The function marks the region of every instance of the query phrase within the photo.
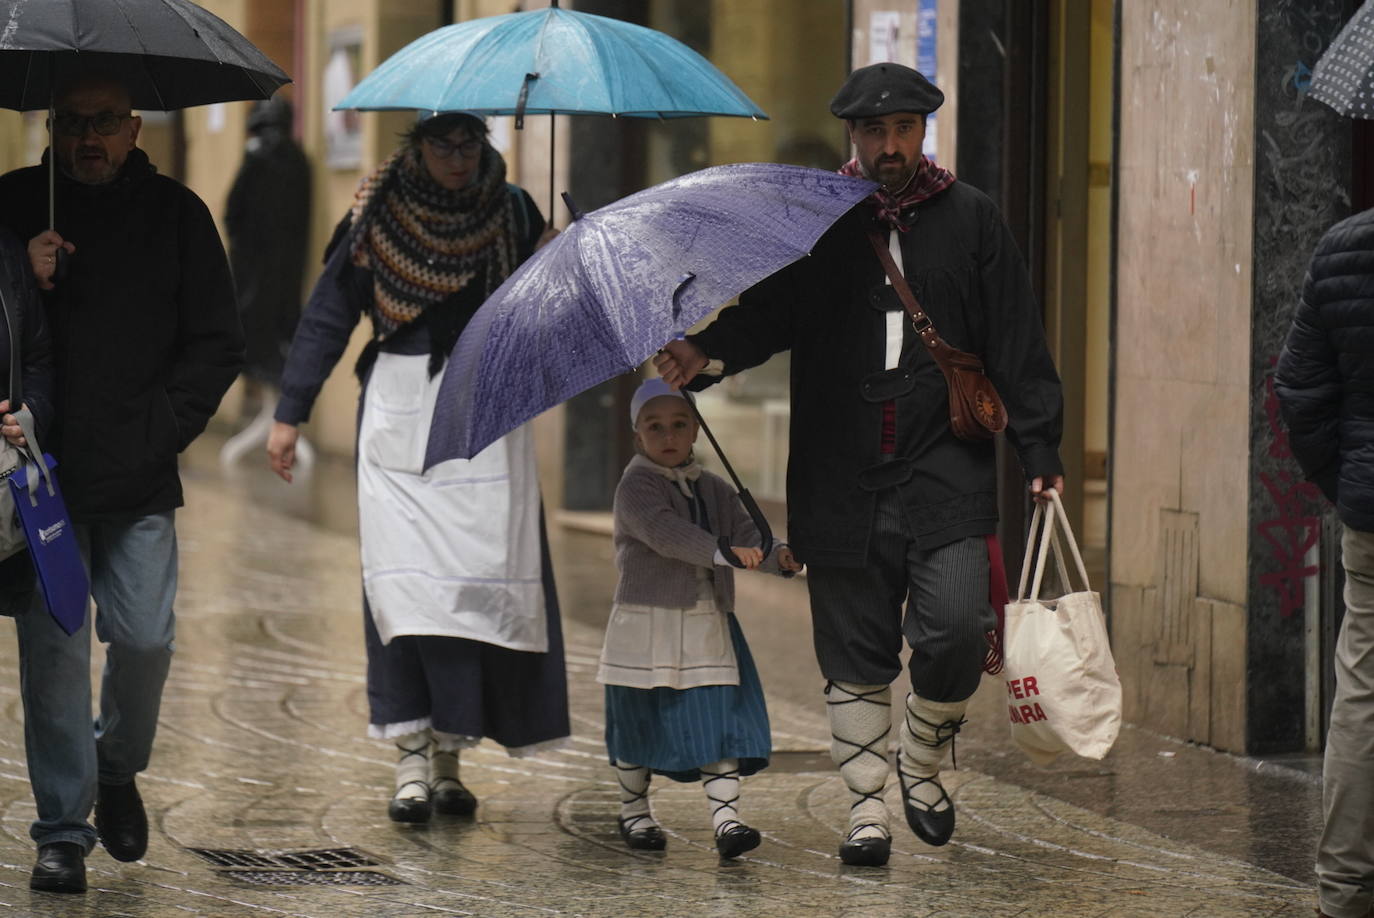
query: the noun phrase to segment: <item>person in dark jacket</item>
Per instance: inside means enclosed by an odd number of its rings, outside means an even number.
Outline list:
[[[96,607],[95,631],[107,648],[99,717],[91,732],[89,680],[90,622],[69,639],[44,615],[19,616],[19,642],[28,672],[43,674],[23,682],[27,748],[43,760],[29,767],[39,814],[30,831],[40,850],[31,886],[70,893],[85,890],[84,858],[98,837],[112,857],[127,862],[144,856],[148,823],[134,777],[147,767],[173,646],[177,559],[173,511],[183,503],[177,455],[201,433],[243,363],[243,340],[227,259],[209,211],[193,192],[158,173],[136,144],[141,124],[123,87],[106,79],[85,77],[58,93],[51,147],[42,164],[0,176],[0,219],[28,243],[29,260],[44,296],[55,351],[57,417],[46,446],[58,458],[66,502],[85,553]],[[48,226],[48,155],[58,166],[54,231]],[[59,251],[69,264],[66,276],[54,278]],[[96,828],[87,821],[94,800]]]
[[[882,865],[890,855],[889,817],[882,796],[888,773],[886,754],[892,681],[900,672],[901,639],[910,643],[912,692],[906,700],[898,767],[907,821],[920,839],[937,846],[950,839],[955,808],[939,781],[939,770],[979,678],[996,620],[990,597],[990,557],[997,520],[997,479],[993,440],[961,441],[950,430],[945,379],[920,342],[869,241],[869,231],[878,232],[944,341],[981,356],[1011,418],[1007,433],[1037,498],[1049,487],[1062,491],[1060,382],[1048,352],[1028,273],[992,201],[921,155],[926,116],[943,102],[943,94],[915,70],[889,62],[856,70],[831,102],[831,112],[846,121],[857,156],[840,171],[875,179],[882,187],[843,217],[804,258],[748,291],[703,332],[669,344],[655,361],[668,383],[699,388],[791,349],[792,409],[788,482],[788,538],[799,561],[808,565],[815,648],[826,686],[834,758],[852,794],[851,821],[839,855],[847,864]]]
[[[24,245],[9,231],[0,226],[0,295],[4,300],[6,320],[0,320],[0,389],[6,393],[0,401],[0,437],[17,446],[29,445],[23,431],[11,412],[11,332],[17,328],[19,335],[19,381],[22,387],[22,404],[30,409],[41,447],[53,417],[52,351],[45,318]],[[21,551],[0,562],[0,614],[20,614],[31,604],[36,583],[34,567],[26,551]]]
[[[1275,386],[1293,455],[1306,475],[1335,506],[1344,526],[1342,541],[1346,610],[1335,652],[1336,695],[1332,706],[1323,767],[1324,828],[1317,854],[1321,914],[1335,918],[1364,918],[1374,907],[1374,297],[1374,210],[1367,210],[1334,225],[1320,241],[1312,257],[1297,310],[1278,364]]]
[[[279,96],[256,104],[248,118],[249,137],[240,167],[227,198],[224,219],[231,267],[239,299],[246,340],[246,378],[277,387],[286,353],[299,318],[310,225],[310,166],[303,150],[292,136],[292,106],[286,99]]]

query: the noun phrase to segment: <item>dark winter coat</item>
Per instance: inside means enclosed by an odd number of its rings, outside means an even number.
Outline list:
[[[888,393],[870,377],[884,368],[886,311],[902,309],[865,234],[875,224],[870,206],[860,203],[825,234],[808,256],[753,288],[693,340],[711,357],[723,360],[727,375],[761,363],[774,353],[791,349],[791,434],[787,482],[788,538],[799,559],[811,564],[857,566],[864,564],[877,490],[898,486],[914,536],[926,550],[962,538],[994,533],[997,521],[997,477],[993,441],[969,442],[954,438],[948,423],[946,381],[907,321],[900,365],[910,376],[910,390],[896,396],[896,460],[885,464],[880,454],[883,406]],[[995,204],[973,187],[958,182],[918,206],[916,223],[900,239],[905,277],[942,337],[954,347],[979,354],[1009,413],[1008,435],[1028,478],[1061,474],[1062,395],[1026,270]],[[700,376],[692,387],[710,384]]]
[[[1374,532],[1374,208],[1355,215],[1334,225],[1319,242],[1310,264],[1294,320],[1278,363],[1275,385],[1293,454],[1305,473],[1336,506],[1343,523],[1363,532]]]
[[[300,312],[310,224],[310,167],[305,155],[286,129],[269,125],[252,138],[227,199],[224,221],[247,346],[246,375],[276,385]]]
[[[54,433],[44,446],[58,457],[68,509],[76,522],[128,519],[170,510],[183,504],[176,455],[201,433],[243,364],[243,340],[227,260],[211,215],[198,197],[182,185],[158,174],[142,151],[134,150],[113,182],[86,186],[59,173],[56,192],[56,231],[76,247],[68,276],[44,296],[55,355],[58,413]],[[0,177],[0,219],[25,241],[48,228],[47,165],[20,169]]]
[[[4,299],[11,322],[0,321],[0,394],[0,398],[9,398],[11,378],[10,323],[19,329],[22,403],[28,405],[34,419],[40,447],[50,452],[45,435],[50,427],[53,415],[52,351],[44,314],[25,245],[7,230],[0,228],[0,293]],[[35,579],[33,564],[27,553],[22,551],[0,562],[0,614],[14,614],[28,606]]]
[[[47,451],[52,451],[44,435],[49,431],[53,417],[53,354],[44,312],[32,271],[25,244],[7,230],[0,228],[0,292],[4,296],[9,313],[20,330],[20,354],[22,402],[28,405],[33,416],[39,437],[39,445]],[[11,370],[10,325],[0,319],[0,398],[8,399],[10,395]]]

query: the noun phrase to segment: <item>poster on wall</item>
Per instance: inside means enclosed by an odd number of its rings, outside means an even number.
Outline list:
[[[362,58],[362,28],[350,28],[336,31],[329,36],[329,52],[321,80],[324,110],[325,163],[332,169],[356,169],[362,164],[362,129],[360,112],[352,111],[334,111],[333,107],[353,89],[360,77]]]
[[[867,25],[867,64],[893,61],[913,67],[938,84],[937,73],[938,0],[909,0],[900,4],[891,3],[877,4],[869,9]],[[938,136],[937,112],[928,117],[923,152],[933,160]]]

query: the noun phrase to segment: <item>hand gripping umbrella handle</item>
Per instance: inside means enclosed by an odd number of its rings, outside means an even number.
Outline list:
[[[695,400],[689,392],[681,391],[695,418],[708,439],[735,487],[741,502],[760,533],[761,539],[761,549],[765,558],[771,553],[774,542],[770,526],[751,494],[743,485],[696,406]],[[743,565],[731,549],[726,539],[722,537],[718,544],[721,553],[734,567],[743,568]]]

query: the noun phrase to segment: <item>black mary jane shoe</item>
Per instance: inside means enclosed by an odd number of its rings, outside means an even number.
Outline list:
[[[666,837],[662,832],[659,826],[652,824],[634,828],[627,827],[632,823],[636,823],[643,817],[632,817],[628,820],[618,817],[619,833],[625,844],[632,850],[647,851],[662,851],[666,849]]]
[[[758,847],[761,840],[760,833],[755,829],[741,823],[735,823],[716,836],[715,842],[718,853],[721,858],[733,858]]]
[[[899,771],[905,816],[909,826],[919,839],[932,846],[943,846],[951,839],[955,826],[955,808],[946,791],[936,778],[918,778],[909,785],[905,782],[907,776]],[[940,811],[922,804],[914,805],[911,801],[911,790],[925,783],[934,784],[941,791],[941,798],[934,806],[947,805]]]
[[[848,838],[839,845],[839,855],[843,864],[850,866],[877,867],[885,866],[889,861],[891,849],[891,839],[886,836],[871,836],[862,838]]]
[[[408,797],[393,796],[388,805],[388,816],[394,822],[410,824],[421,824],[430,822],[432,810],[431,800],[427,793],[424,797]],[[411,781],[397,790],[398,795],[412,784],[424,785],[428,792],[427,782]]]
[[[137,861],[146,853],[148,842],[148,824],[145,808],[135,782],[131,780],[123,784],[98,784],[94,820],[98,836],[103,846],[113,859],[123,862]]]
[[[446,815],[469,816],[473,814],[477,806],[477,799],[459,780],[448,778],[436,780],[432,793],[433,811]]]
[[[78,844],[70,842],[53,842],[39,847],[38,856],[31,875],[30,890],[60,893],[85,893],[87,889],[84,848]]]

